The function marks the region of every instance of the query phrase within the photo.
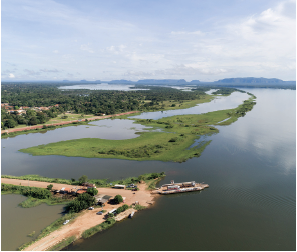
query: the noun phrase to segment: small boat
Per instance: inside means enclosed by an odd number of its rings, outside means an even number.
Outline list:
[[[133,211],[130,215],[129,217],[132,218],[135,212]]]

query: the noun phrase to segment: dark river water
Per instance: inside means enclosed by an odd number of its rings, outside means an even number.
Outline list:
[[[111,228],[88,239],[79,241],[65,249],[70,250],[296,250],[296,91],[271,89],[246,89],[257,96],[257,103],[252,111],[229,126],[219,126],[219,133],[208,138],[212,140],[200,157],[191,159],[183,163],[152,161],[135,161],[54,156],[32,156],[16,151],[19,149],[44,143],[76,138],[88,137],[88,131],[95,137],[113,138],[113,134],[125,138],[133,137],[135,129],[144,131],[143,126],[129,123],[125,120],[103,120],[95,126],[85,126],[69,127],[47,132],[24,135],[2,140],[2,174],[18,175],[29,174],[38,174],[50,177],[77,178],[84,174],[89,177],[113,179],[139,175],[144,173],[165,171],[167,177],[160,183],[168,183],[172,179],[178,182],[193,180],[208,183],[210,187],[201,192],[195,192],[163,196],[158,199],[153,207],[139,212],[131,219],[118,223]],[[215,110],[226,108],[217,101],[212,101],[218,104]],[[115,130],[113,123],[122,125]],[[236,106],[232,96],[229,101]]]

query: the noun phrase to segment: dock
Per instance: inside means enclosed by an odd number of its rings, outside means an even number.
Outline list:
[[[135,209],[131,208],[127,209],[126,211],[122,212],[116,216],[115,215],[115,220],[118,221],[120,221],[126,218],[133,212],[135,212]]]
[[[171,183],[162,185],[161,188],[157,189],[154,193],[158,193],[163,195],[170,194],[181,193],[185,192],[200,191],[204,189],[209,187],[209,185],[204,183],[196,183],[195,181],[178,183],[174,183],[174,181],[171,181]]]

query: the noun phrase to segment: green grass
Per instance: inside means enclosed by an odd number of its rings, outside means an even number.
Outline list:
[[[86,239],[99,232],[107,229],[114,225],[116,222],[114,218],[108,218],[108,220],[102,223],[91,228],[86,230],[82,233],[82,237]]]
[[[147,173],[137,177],[130,177],[116,180],[112,181],[108,179],[89,179],[88,182],[96,184],[97,187],[111,187],[115,185],[116,184],[120,184],[127,185],[133,183],[139,182],[140,178],[147,183],[153,179],[151,178],[153,173]],[[69,179],[53,178],[49,178],[37,175],[29,175],[17,176],[5,175],[1,175],[1,178],[17,179],[21,179],[25,180],[29,179],[31,181],[39,181],[51,183],[57,183],[73,185],[79,185],[79,181],[74,181],[74,182]],[[7,191],[7,192],[2,190],[1,193],[4,194],[14,193],[16,191]],[[158,173],[159,178],[163,178],[165,175],[162,173]],[[20,193],[19,191],[15,193]]]
[[[134,209],[138,211],[145,209],[146,209],[146,207],[141,205],[135,205]]]
[[[76,237],[74,236],[72,236],[68,238],[53,246],[46,250],[49,251],[58,251],[69,245],[76,240]]]
[[[143,125],[152,127],[153,129],[160,128],[163,132],[139,132],[139,137],[125,140],[111,140],[92,138],[87,138],[64,141],[19,150],[25,153],[29,153],[33,155],[58,155],[75,157],[98,158],[114,158],[143,161],[146,160],[153,160],[182,162],[194,157],[199,157],[210,141],[202,143],[192,148],[188,148],[203,135],[210,135],[220,132],[212,125],[228,125],[236,121],[238,117],[243,116],[255,106],[254,96],[251,96],[249,100],[244,101],[244,103],[234,109],[216,111],[197,115],[182,115],[163,118],[158,120],[146,119],[137,119],[134,123],[139,123]],[[221,122],[226,119],[228,120]]]
[[[67,204],[71,200],[67,199],[57,198],[43,199],[39,199],[31,197],[29,197],[24,201],[19,204],[19,205],[24,208],[28,208],[37,206],[43,203],[47,204],[48,205]]]
[[[91,138],[72,140],[38,146],[20,150],[22,152],[34,155],[52,155],[75,156],[94,158],[116,158],[134,160],[149,160],[172,161],[181,162],[196,156],[200,156],[202,152],[209,143],[206,143],[202,146],[188,149],[194,142],[197,139],[202,135],[218,133],[218,130],[210,125],[212,125],[229,117],[227,114],[230,110],[213,112],[201,115],[184,115],[156,120],[135,120],[136,123],[163,129],[163,132],[141,132],[139,137],[125,140],[110,140]]]

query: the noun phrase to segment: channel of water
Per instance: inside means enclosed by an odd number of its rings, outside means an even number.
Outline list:
[[[27,174],[38,174],[49,177],[78,178],[83,174],[93,178],[108,178],[113,179],[139,175],[144,173],[165,171],[167,177],[160,183],[167,183],[172,179],[178,182],[189,181],[206,182],[211,186],[201,192],[188,193],[160,197],[154,207],[137,213],[132,219],[118,223],[112,228],[85,240],[81,240],[66,248],[66,250],[258,250],[296,250],[296,91],[271,89],[246,89],[257,96],[257,103],[252,111],[229,126],[218,126],[219,133],[210,137],[212,141],[199,158],[194,158],[182,163],[151,161],[136,161],[54,156],[32,156],[16,151],[21,148],[64,140],[67,131],[72,139],[84,137],[91,126],[77,126],[41,133],[21,135],[14,138],[2,139],[2,174],[20,175]],[[109,126],[109,121],[105,120],[101,122],[108,127],[96,127],[92,137],[101,137],[108,134],[102,130],[111,129],[111,135],[117,133]],[[235,107],[243,101],[244,97],[235,102],[231,96],[224,99]],[[214,100],[214,110],[226,109],[218,100]],[[134,129],[127,125],[126,133],[122,132],[122,136]],[[197,107],[196,113],[205,113],[198,110],[202,104]],[[121,125],[128,120],[120,120]],[[188,110],[182,112],[187,114]],[[156,118],[154,114],[151,118]]]

